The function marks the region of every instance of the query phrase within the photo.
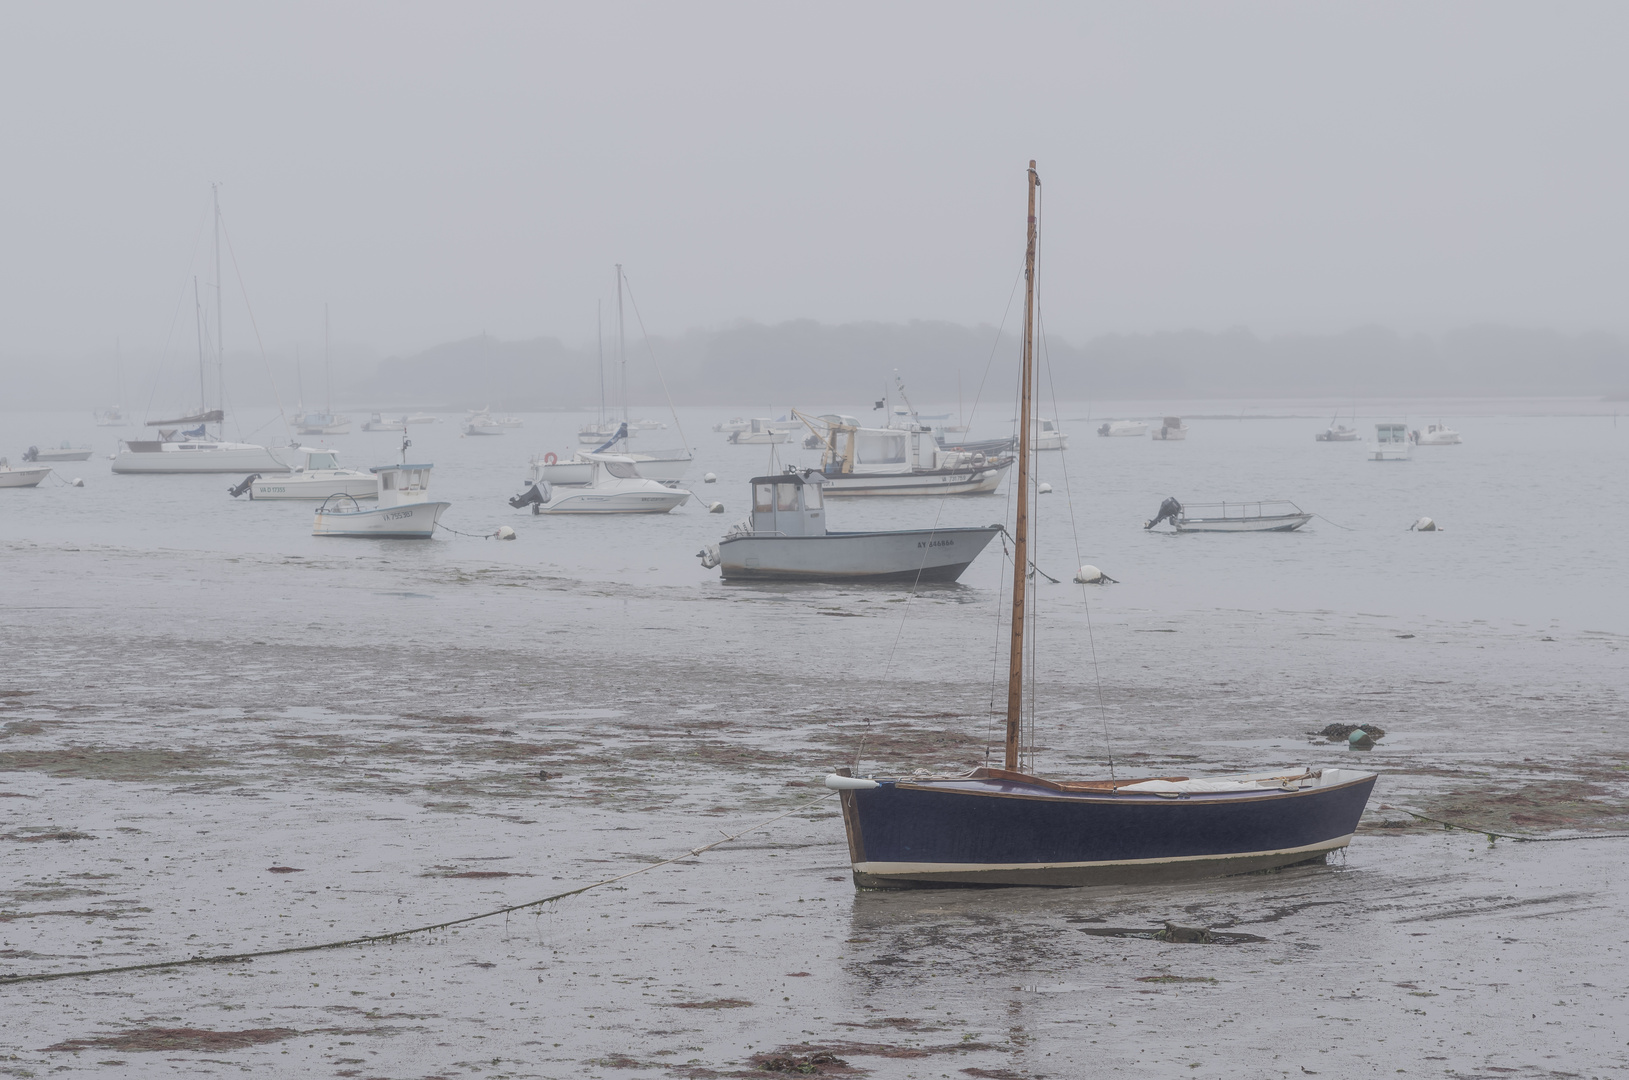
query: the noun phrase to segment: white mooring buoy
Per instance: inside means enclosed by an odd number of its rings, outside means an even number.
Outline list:
[[[515,540],[517,535],[515,531],[512,527],[506,525],[499,528],[495,534],[496,538],[500,540]]]
[[[721,514],[725,512],[725,507],[723,503],[715,501],[709,504],[708,511],[713,514]]]
[[[1439,531],[1437,525],[1431,517],[1421,517],[1410,526],[1410,531]]]
[[[1101,570],[1095,566],[1088,564],[1081,566],[1073,579],[1075,583],[1084,584],[1103,583],[1105,578]]]
[[[76,478],[71,481],[71,486],[78,488],[81,488],[85,486],[82,478]]]
[[[704,475],[703,482],[709,484],[716,483],[717,479],[716,474],[709,472]]]
[[[1047,483],[1040,483],[1037,488],[1037,494],[1047,494],[1052,492],[1052,486]]]

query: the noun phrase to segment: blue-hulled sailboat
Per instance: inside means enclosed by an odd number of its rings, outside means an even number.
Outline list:
[[[1301,768],[1222,777],[1054,781],[1020,771],[1020,753],[1028,551],[1035,318],[1038,172],[1029,162],[1025,324],[1023,339],[1012,612],[1004,768],[978,768],[963,776],[856,777],[843,770],[827,777],[826,785],[839,791],[856,887],[903,888],[939,885],[1085,885],[1173,881],[1244,873],[1318,860],[1349,843],[1377,778],[1373,773],[1331,768]]]

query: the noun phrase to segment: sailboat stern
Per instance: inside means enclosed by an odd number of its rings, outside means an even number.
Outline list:
[[[847,781],[840,791],[855,887],[896,889],[941,886],[1080,886],[1164,883],[1243,874],[1320,860],[1349,844],[1376,780],[1375,774],[1326,769],[1266,788],[1182,792],[1184,779],[1169,783],[1179,791],[1127,791],[1132,782],[1063,784],[984,769],[966,778],[920,780]]]

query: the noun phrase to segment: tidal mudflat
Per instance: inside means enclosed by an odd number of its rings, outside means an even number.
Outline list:
[[[268,949],[390,931],[518,904],[659,862],[790,809],[794,814],[735,843],[542,908],[386,943],[223,964],[1,986],[0,1074],[447,1076],[755,1076],[1001,1077],[1275,1075],[1606,1076],[1629,1065],[1625,840],[1522,844],[1424,823],[1403,810],[1509,832],[1559,836],[1626,830],[1629,749],[1622,748],[1626,641],[1608,632],[1313,611],[1157,610],[1105,598],[1094,614],[1104,703],[1078,653],[1043,667],[1041,755],[1048,768],[1084,775],[1104,768],[1105,729],[1119,770],[1160,772],[1354,760],[1360,754],[1308,734],[1330,720],[1379,723],[1388,733],[1363,759],[1383,780],[1353,846],[1328,864],[1169,889],[854,891],[838,816],[818,782],[832,765],[941,768],[982,762],[989,716],[989,595],[976,587],[907,592],[617,585],[483,561],[477,542],[404,589],[397,569],[344,552],[318,559],[13,544],[35,572],[7,597],[0,724],[0,969],[10,976]],[[1214,944],[1155,941],[1165,921],[1212,928]],[[1075,632],[1075,609],[1056,606],[1052,632]]]

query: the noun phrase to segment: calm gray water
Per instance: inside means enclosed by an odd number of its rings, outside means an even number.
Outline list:
[[[57,468],[87,486],[1,492],[0,969],[13,973],[129,963],[375,933],[520,902],[645,866],[791,808],[798,814],[738,843],[529,914],[386,945],[235,965],[1,987],[0,1068],[18,1076],[60,1069],[151,1075],[244,1069],[363,1076],[736,1075],[760,1052],[828,1050],[875,1076],[1284,1075],[1613,1075],[1626,1067],[1624,840],[1515,845],[1416,825],[1400,806],[1501,831],[1568,835],[1623,827],[1629,622],[1629,425],[1600,402],[1360,403],[1357,420],[1450,421],[1465,445],[1417,449],[1412,463],[1371,464],[1358,444],[1314,444],[1332,409],[1319,403],[1061,405],[1070,451],[1044,455],[1036,562],[1066,584],[1040,586],[1039,769],[1057,776],[1133,770],[1198,772],[1358,759],[1305,733],[1333,721],[1380,723],[1389,733],[1362,762],[1384,773],[1363,832],[1331,865],[1171,889],[855,894],[834,806],[817,800],[820,775],[860,753],[867,770],[970,764],[984,760],[1006,564],[992,547],[953,588],[724,587],[694,556],[745,512],[745,480],[769,467],[768,448],[731,447],[709,427],[737,410],[682,410],[697,458],[688,487],[728,509],[616,520],[534,518],[507,508],[532,454],[570,449],[579,414],[537,414],[501,438],[461,439],[454,423],[412,428],[413,459],[433,461],[449,527],[477,535],[512,524],[513,544],[449,535],[419,544],[311,538],[309,506],[230,500],[225,476],[113,477],[114,433],[74,416],[0,414],[0,451],[91,439],[99,458]],[[1286,497],[1321,516],[1297,535],[1176,537],[1141,530],[1165,494],[1190,502]],[[832,501],[832,525],[854,529],[994,523],[1009,516],[1005,491],[981,499]],[[1266,942],[1189,947],[1082,933],[1167,919],[1236,928]],[[1103,417],[1188,414],[1187,443],[1093,437]],[[394,461],[395,435],[357,433],[328,440],[353,465]],[[1066,582],[1081,560],[1121,582],[1087,591]],[[639,436],[651,448],[678,441],[671,430]],[[1446,531],[1407,532],[1425,514]],[[780,464],[814,456],[783,446]]]

